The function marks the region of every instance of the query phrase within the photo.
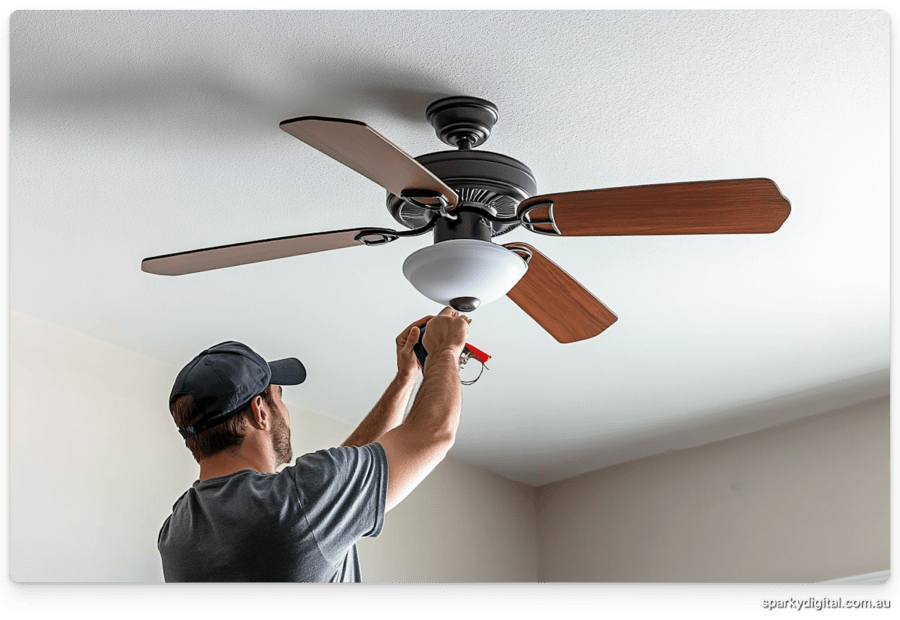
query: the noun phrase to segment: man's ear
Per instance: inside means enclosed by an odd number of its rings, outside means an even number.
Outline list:
[[[251,400],[251,406],[252,420],[255,425],[263,429],[268,427],[270,419],[268,409],[263,407],[264,399],[258,395]]]

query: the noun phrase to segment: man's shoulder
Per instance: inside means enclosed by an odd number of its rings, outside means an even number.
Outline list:
[[[315,489],[331,484],[336,480],[347,480],[372,469],[386,468],[387,460],[383,448],[377,443],[361,446],[343,446],[323,449],[305,454],[297,458],[294,463],[281,470],[278,475],[292,480],[299,487]]]
[[[295,460],[294,464],[285,468],[282,472],[292,468],[315,467],[352,467],[362,465],[369,461],[386,461],[384,450],[378,442],[360,446],[342,446],[322,449],[302,455]]]

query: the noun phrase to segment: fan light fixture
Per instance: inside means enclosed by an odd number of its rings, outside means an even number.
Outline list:
[[[403,264],[403,274],[421,294],[442,305],[448,305],[459,311],[468,312],[483,304],[489,303],[508,293],[527,271],[526,261],[516,253],[489,241],[470,239],[451,239],[420,249],[409,256]]]

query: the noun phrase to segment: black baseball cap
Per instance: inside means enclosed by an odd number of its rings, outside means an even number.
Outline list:
[[[226,341],[203,351],[182,369],[176,378],[169,400],[170,411],[175,400],[182,395],[193,396],[198,423],[179,429],[179,433],[186,439],[233,417],[245,408],[254,397],[262,393],[270,384],[281,385],[298,385],[306,379],[306,369],[297,358],[289,358],[268,362],[243,343],[232,341]]]

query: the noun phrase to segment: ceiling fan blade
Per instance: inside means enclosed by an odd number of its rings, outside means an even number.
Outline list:
[[[531,254],[526,274],[506,295],[557,340],[563,344],[584,340],[598,335],[617,320],[617,316],[573,278],[540,252],[528,244],[515,242],[502,246],[521,254]]]
[[[772,233],[779,229],[790,213],[790,204],[771,179],[747,179],[707,181],[634,186],[551,194],[529,198],[519,205],[517,213],[528,210],[524,226],[537,232],[575,236]]]
[[[350,229],[283,237],[207,248],[147,258],[142,261],[141,267],[142,271],[160,275],[181,275],[329,250],[361,245],[378,245],[395,239],[392,230],[370,228]],[[373,233],[367,243],[359,239],[361,234],[367,232]]]
[[[365,123],[352,120],[310,116],[282,121],[279,126],[286,132],[351,168],[398,196],[406,190],[423,190],[442,195],[452,208],[459,202],[458,195],[437,177],[402,150]]]

